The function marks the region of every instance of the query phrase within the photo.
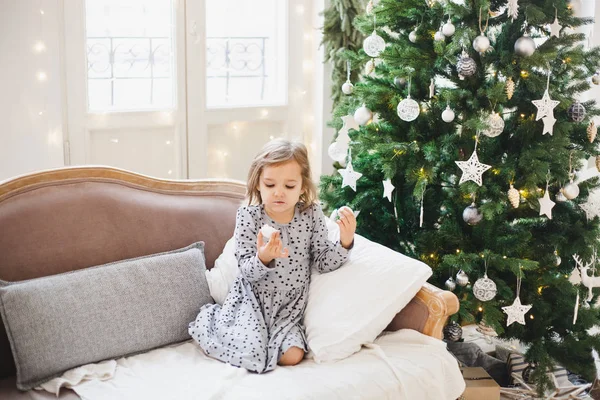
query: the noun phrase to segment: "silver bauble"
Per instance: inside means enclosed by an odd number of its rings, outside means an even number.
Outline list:
[[[473,42],[473,47],[477,52],[482,53],[486,52],[489,49],[490,45],[490,40],[483,34],[476,37]]]
[[[341,162],[345,160],[347,156],[348,150],[348,145],[341,143],[337,141],[335,141],[329,145],[328,150],[328,156],[335,161]]]
[[[497,113],[491,113],[487,119],[488,128],[481,132],[486,136],[491,137],[496,137],[502,133],[505,126],[505,123],[502,117]]]
[[[445,285],[446,289],[452,291],[454,291],[456,287],[456,284],[453,278],[454,277],[449,277],[447,281],[446,279]]]
[[[559,266],[561,264],[562,260],[560,256],[558,255],[557,251],[554,252],[555,262],[554,260],[555,266]]]
[[[564,195],[567,199],[571,200],[575,198],[579,195],[580,191],[578,185],[571,180],[570,183],[565,186],[562,191]]]
[[[522,36],[515,42],[514,49],[516,54],[520,56],[529,57],[535,52],[536,46],[534,41],[531,37],[527,36]]]
[[[469,278],[467,274],[461,269],[457,274],[456,277],[456,282],[458,285],[463,287],[467,285],[469,281]]]
[[[369,109],[363,104],[362,106],[355,111],[354,116],[355,121],[361,126],[362,126],[366,125],[372,121],[373,114],[371,110]]]
[[[341,89],[344,94],[349,95],[353,93],[353,85],[350,81],[346,81],[342,86],[342,88]]]
[[[586,114],[586,110],[584,106],[578,101],[575,101],[569,108],[567,111],[568,116],[575,122],[582,122],[584,119]]]
[[[441,116],[442,116],[443,121],[449,123],[453,121],[455,117],[455,114],[453,110],[447,105],[446,109],[443,111]]]
[[[568,200],[564,195],[562,191],[564,189],[562,189],[556,194],[555,199],[558,202],[564,202]]]
[[[396,87],[401,88],[406,84],[406,79],[398,76],[394,78],[394,84]]]
[[[486,273],[483,278],[478,279],[473,286],[473,291],[474,295],[478,300],[483,301],[488,301],[492,300],[495,296],[497,292],[497,288],[495,282],[488,278]]]
[[[417,34],[416,30],[414,30],[410,32],[408,38],[409,36],[409,40],[413,43],[416,43],[418,36],[417,38]]]
[[[597,71],[592,77],[591,80],[594,85],[599,85],[600,83],[600,75]]]
[[[464,209],[463,214],[463,219],[467,224],[472,225],[476,225],[482,220],[483,216],[474,203],[473,202],[472,204]]]
[[[442,32],[441,30],[440,30],[435,33],[434,38],[435,41],[444,41],[446,37]]]
[[[462,328],[455,322],[453,321],[449,323],[443,328],[443,333],[444,339],[450,341],[455,342],[459,341],[462,337],[462,332],[463,334]]]
[[[442,27],[442,33],[446,36],[448,37],[453,35],[455,32],[455,27],[452,23],[450,19],[448,19],[448,20]]]
[[[475,73],[477,69],[477,65],[475,61],[464,51],[463,51],[456,65],[457,71],[461,80],[465,77],[471,76]]]

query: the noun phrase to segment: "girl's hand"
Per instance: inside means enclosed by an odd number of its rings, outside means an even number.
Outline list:
[[[356,219],[354,213],[349,207],[345,206],[338,210],[338,214],[339,218],[336,222],[340,229],[340,241],[342,246],[347,249],[352,245],[354,239],[354,235],[356,228]]]
[[[285,258],[289,256],[289,252],[287,248],[283,248],[282,242],[280,238],[280,232],[276,231],[271,234],[269,241],[265,245],[262,233],[259,232],[257,239],[258,256],[260,260],[264,265],[268,265],[273,259],[278,258]]]

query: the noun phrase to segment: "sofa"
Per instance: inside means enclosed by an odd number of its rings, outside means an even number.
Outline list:
[[[212,267],[234,230],[236,210],[244,201],[245,189],[243,182],[211,179],[178,181],[158,179],[114,168],[98,166],[60,168],[22,175],[0,183],[0,281],[21,282],[105,264],[185,247],[194,242],[204,241],[204,255],[207,269]],[[385,331],[415,331],[436,339],[442,339],[442,329],[450,315],[458,311],[459,303],[455,295],[426,283],[412,300],[390,322]],[[21,391],[15,387],[15,363],[6,330],[3,325],[0,329],[0,399],[49,399],[57,397],[47,392],[33,390]],[[59,399],[75,399],[79,398],[72,390],[62,389]]]

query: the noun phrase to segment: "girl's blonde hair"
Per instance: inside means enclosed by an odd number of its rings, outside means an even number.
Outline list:
[[[304,144],[283,139],[276,139],[267,143],[256,156],[253,161],[250,168],[247,181],[247,188],[248,204],[262,204],[262,198],[258,189],[260,177],[265,167],[284,163],[291,160],[295,160],[301,166],[302,186],[303,192],[300,196],[300,200],[304,203],[302,210],[304,210],[317,201],[317,192],[316,187],[312,180],[309,160],[307,150]]]

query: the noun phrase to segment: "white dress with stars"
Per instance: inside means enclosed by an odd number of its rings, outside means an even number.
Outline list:
[[[311,267],[322,273],[337,270],[347,259],[350,252],[339,244],[329,241],[325,219],[320,206],[315,203],[301,212],[302,203],[297,203],[292,221],[286,224],[277,223],[266,214],[263,205],[242,207],[238,209],[235,228],[236,256],[241,272],[234,282],[222,306],[215,304],[203,305],[195,321],[189,323],[189,333],[198,343],[207,355],[235,366],[260,373],[274,369],[283,353],[293,345],[307,351],[306,340],[301,323],[307,300]],[[256,243],[260,228],[266,223],[279,230],[283,247],[289,248],[289,257],[274,259],[267,267],[258,259]]]

